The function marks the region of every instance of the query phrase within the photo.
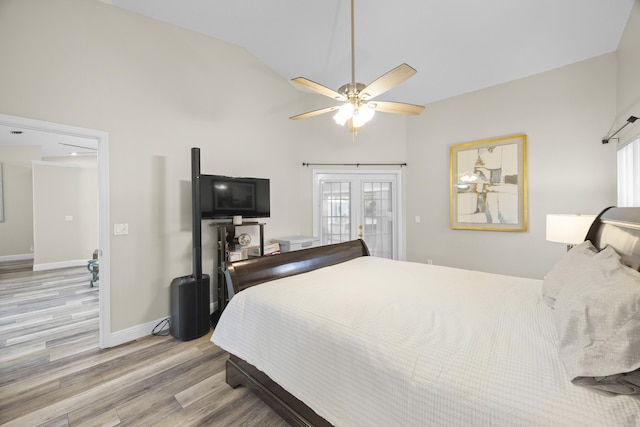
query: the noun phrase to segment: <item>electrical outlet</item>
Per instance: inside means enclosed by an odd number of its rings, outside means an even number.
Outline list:
[[[433,264],[433,260],[431,259],[427,259],[427,264],[431,265]]]

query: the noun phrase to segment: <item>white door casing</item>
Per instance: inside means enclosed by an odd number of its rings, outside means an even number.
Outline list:
[[[100,265],[99,329],[99,348],[106,348],[111,346],[110,340],[111,334],[110,309],[110,248],[109,205],[109,148],[108,133],[102,131],[82,128],[15,116],[0,114],[0,124],[2,125],[24,129],[28,129],[51,133],[53,135],[66,135],[96,140],[98,144],[98,200],[99,230],[99,248],[101,252]]]
[[[404,259],[401,230],[402,230],[401,175],[400,171],[389,170],[383,171],[367,171],[313,170],[313,217],[314,235],[320,238],[322,245],[361,238],[367,243],[372,255],[394,259]]]

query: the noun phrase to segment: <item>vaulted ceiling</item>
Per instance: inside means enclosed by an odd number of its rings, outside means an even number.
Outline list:
[[[542,72],[615,51],[630,13],[634,0],[385,0],[355,0],[356,81],[366,84],[398,65],[405,62],[418,70],[417,74],[379,98],[421,105]],[[103,0],[116,6],[218,38],[245,48],[286,80],[302,76],[335,90],[351,80],[350,23],[350,0]]]
[[[381,100],[406,102],[421,105],[535,74],[615,51],[635,0],[355,0],[355,43],[356,81],[367,84],[403,62],[417,69],[417,74],[380,97]],[[99,0],[106,3],[217,38],[246,49],[286,80],[302,76],[335,90],[351,80],[350,0]],[[67,155],[83,142],[54,140],[44,155]],[[21,135],[12,134],[13,127],[0,126],[0,145],[20,144]],[[96,151],[94,145],[83,151]]]

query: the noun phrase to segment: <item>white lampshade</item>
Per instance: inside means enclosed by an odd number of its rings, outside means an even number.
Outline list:
[[[353,121],[353,125],[356,129],[362,126],[367,122],[372,119],[375,113],[375,110],[371,108],[366,104],[362,104],[359,108],[356,115],[354,110]]]
[[[588,231],[596,216],[594,215],[566,214],[548,214],[546,218],[546,240],[554,242],[564,243],[570,245],[578,244],[584,241]]]
[[[350,119],[352,119],[353,128],[358,128],[362,126],[374,116],[375,110],[364,103],[356,109],[353,103],[347,102],[340,107],[334,116],[334,120],[339,124],[343,126]]]
[[[354,108],[353,104],[349,103],[345,103],[339,108],[337,113],[335,114],[334,119],[337,123],[343,126],[346,122],[348,120],[353,117]]]

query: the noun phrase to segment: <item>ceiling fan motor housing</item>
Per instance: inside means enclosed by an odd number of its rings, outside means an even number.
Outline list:
[[[344,95],[345,97],[350,98],[354,96],[359,96],[361,91],[366,87],[366,85],[361,83],[356,83],[355,86],[355,91],[353,88],[353,84],[351,83],[347,83],[339,88],[337,92]]]

